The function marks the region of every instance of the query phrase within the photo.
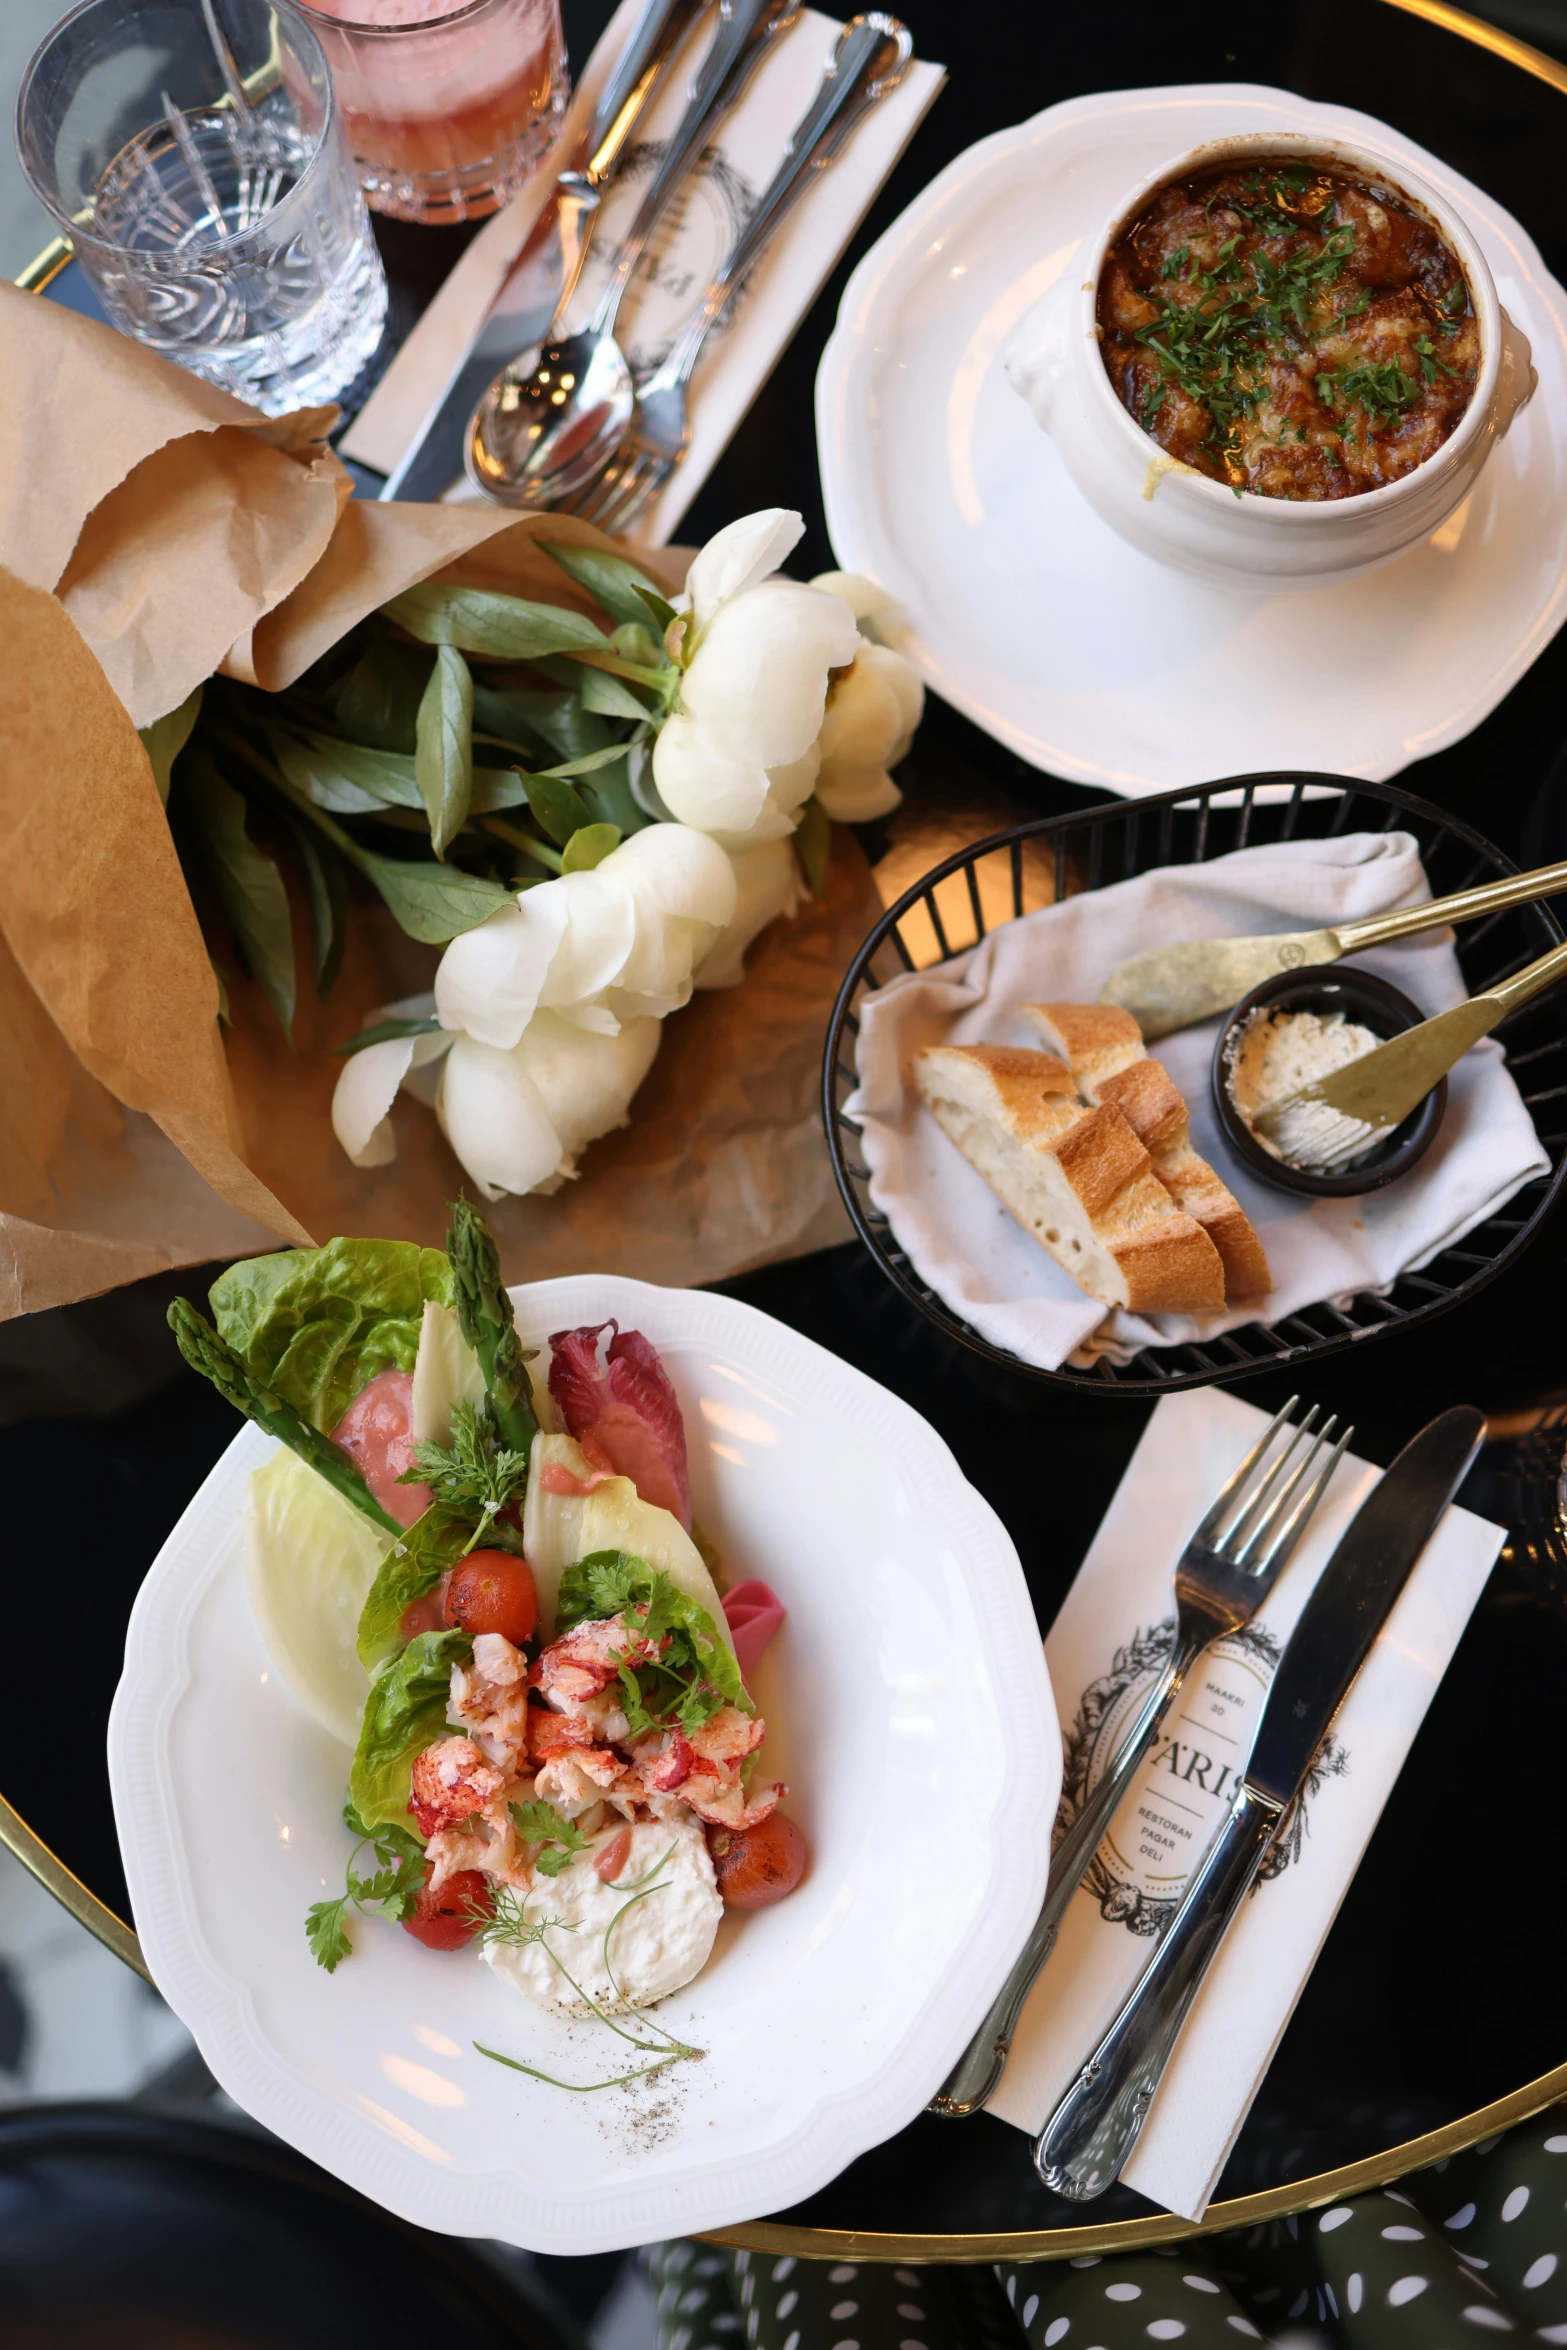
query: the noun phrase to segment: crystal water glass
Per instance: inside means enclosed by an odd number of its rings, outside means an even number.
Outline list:
[[[491,214],[523,186],[541,160],[564,111],[568,90],[559,0],[298,0],[327,54],[343,113],[346,134],[371,206],[381,212],[422,223],[447,223]]]
[[[113,326],[270,415],[338,398],[353,386],[382,341],[388,288],[344,136],[327,61],[314,32],[287,0],[84,0],[44,39],[25,72],[17,102],[16,143],[27,179],[67,235]]]

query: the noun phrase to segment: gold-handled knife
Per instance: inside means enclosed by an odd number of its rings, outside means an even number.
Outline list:
[[[1100,990],[1098,1001],[1122,1006],[1136,1017],[1148,1042],[1227,1010],[1262,982],[1280,973],[1331,962],[1376,946],[1567,890],[1567,861],[1404,909],[1302,933],[1189,941],[1147,951],[1117,966]]]
[[[1276,1140],[1283,1116],[1307,1103],[1321,1103],[1343,1123],[1328,1129],[1320,1151],[1313,1149],[1311,1171],[1328,1171],[1364,1154],[1410,1114],[1461,1056],[1511,1012],[1567,976],[1567,943],[1489,990],[1398,1035],[1367,1054],[1258,1112],[1252,1122],[1256,1130]]]

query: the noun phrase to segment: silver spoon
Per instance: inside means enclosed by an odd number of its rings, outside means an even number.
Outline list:
[[[715,125],[737,102],[769,47],[798,21],[803,0],[720,0],[718,26],[673,139],[620,247],[612,274],[586,327],[520,356],[498,376],[475,407],[465,439],[464,460],[468,476],[480,490],[503,504],[545,509],[596,476],[626,433],[633,409],[634,381],[614,332],[620,306],[635,269],[671,197],[700,155]]]

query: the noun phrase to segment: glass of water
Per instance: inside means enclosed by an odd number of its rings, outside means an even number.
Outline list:
[[[352,386],[381,343],[388,289],[342,129],[327,63],[315,34],[286,0],[83,0],[44,41],[26,69],[17,102],[17,146],[29,183],[64,230],[114,326],[270,415],[336,398]]]

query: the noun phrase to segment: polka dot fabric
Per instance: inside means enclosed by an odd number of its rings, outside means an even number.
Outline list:
[[[1402,2188],[1369,2194],[1310,2215],[1312,2243],[1328,2317],[1335,2321],[1335,2338],[1351,2350],[1437,2350],[1438,2345],[1477,2344],[1513,2327],[1490,2284],[1457,2256],[1439,2228],[1426,2221]]]
[[[1141,2350],[1167,2342],[1188,2350],[1237,2350],[1252,2342],[1277,2350],[1478,2350],[1505,2337],[1567,2349],[1567,2107],[1559,2107],[1508,2134],[1387,2188],[1260,2226],[1126,2258],[943,2269],[802,2260],[680,2243],[656,2247],[648,2257],[658,2300],[659,2350]]]
[[[997,2271],[1031,2350],[1149,2350],[1150,2344],[1175,2343],[1183,2350],[1234,2350],[1261,2337],[1240,2304],[1203,2256],[1177,2250],[1110,2260],[1082,2260],[1064,2264],[1004,2265]]]
[[[1517,2318],[1527,2339],[1567,2345],[1567,2108],[1559,2107],[1407,2181],[1408,2190],[1454,2251],[1485,2276],[1503,2305]]]

